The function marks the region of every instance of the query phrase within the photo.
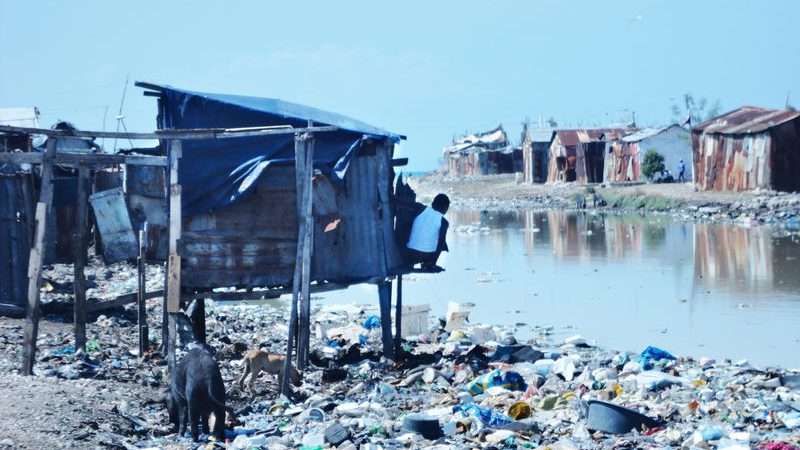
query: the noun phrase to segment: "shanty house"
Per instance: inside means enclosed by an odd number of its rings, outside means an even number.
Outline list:
[[[447,165],[447,171],[450,175],[457,176],[485,175],[503,173],[513,173],[515,169],[515,150],[510,144],[506,133],[500,125],[493,130],[481,133],[471,134],[454,140],[452,144],[443,150],[443,155]]]
[[[393,151],[401,136],[341,115],[276,99],[194,92],[166,86],[138,83],[159,99],[159,130],[239,128],[274,126],[303,128],[310,124],[336,126],[335,131],[315,133],[313,137],[313,191],[314,219],[311,281],[318,284],[333,283],[345,285],[381,278],[403,270],[403,258],[393,234]],[[244,288],[291,286],[297,250],[298,228],[298,208],[295,169],[295,137],[291,133],[183,143],[178,176],[182,190],[181,287],[201,292],[227,286]]]
[[[547,179],[549,156],[549,147],[553,132],[553,128],[537,127],[532,127],[527,122],[523,126],[522,136],[523,178],[526,183],[544,183]]]
[[[553,132],[549,150],[549,162],[547,182],[555,182],[602,183],[604,174],[604,156],[607,143],[635,130],[631,129],[618,129],[609,129],[558,130]]]
[[[789,110],[777,110],[745,106],[702,123],[692,129],[692,145],[694,157],[694,173],[696,186],[703,190],[740,191],[754,189],[771,189],[783,191],[799,191],[800,185],[800,112]]]
[[[674,174],[673,175],[677,180],[679,163],[682,159],[687,167],[684,176],[686,181],[692,180],[692,170],[691,166],[692,156],[691,139],[690,132],[679,125],[675,124],[666,127],[658,128],[647,128],[624,136],[608,144],[605,160],[605,182],[617,182],[638,181],[642,180],[641,167],[645,153],[653,149],[664,157],[665,168]]]

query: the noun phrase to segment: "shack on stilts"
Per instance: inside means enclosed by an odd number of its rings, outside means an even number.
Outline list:
[[[153,171],[145,180],[163,180],[163,197],[150,195],[151,202],[131,200],[143,190],[129,189],[124,195],[136,223],[163,223],[162,239],[147,239],[147,226],[134,241],[140,264],[139,291],[136,296],[124,296],[110,303],[121,304],[138,300],[141,327],[146,327],[144,299],[164,295],[163,340],[171,366],[175,361],[178,322],[184,314],[189,315],[196,340],[205,341],[205,299],[249,301],[292,294],[286,364],[296,355],[298,368],[308,364],[311,316],[310,295],[314,292],[339,289],[358,283],[377,284],[381,315],[383,351],[390,358],[399,350],[402,308],[401,290],[402,274],[410,272],[395,232],[395,217],[400,214],[393,187],[394,167],[407,161],[394,158],[394,147],[403,137],[337,114],[273,99],[199,93],[146,83],[136,83],[158,99],[158,130],[151,133],[124,133],[48,130],[0,126],[0,132],[42,134],[49,137],[46,153],[0,153],[0,161],[41,165],[42,185],[36,210],[36,231],[30,258],[28,302],[23,373],[30,374],[34,363],[39,312],[39,289],[45,218],[52,200],[52,164],[77,164],[84,189],[94,168],[121,164],[132,172]],[[56,141],[68,137],[87,138],[157,139],[160,145],[145,155],[57,154]],[[79,189],[75,241],[75,302],[76,348],[85,345],[85,278],[81,281],[87,246],[85,234],[88,207]],[[149,253],[166,255],[165,292],[144,293],[143,263]],[[395,332],[393,336],[391,312],[392,281],[397,279]],[[140,328],[140,351],[147,350],[147,328]],[[168,247],[159,252],[151,247],[160,245]]]

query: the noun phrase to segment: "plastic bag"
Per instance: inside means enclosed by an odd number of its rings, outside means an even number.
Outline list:
[[[523,378],[519,373],[511,371],[505,371],[498,369],[473,379],[465,388],[471,395],[477,395],[482,393],[489,388],[494,387],[502,387],[509,390],[516,391],[524,391],[528,388]]]

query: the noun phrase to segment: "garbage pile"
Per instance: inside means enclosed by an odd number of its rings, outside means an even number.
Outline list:
[[[467,322],[468,308],[452,307],[445,320],[436,320],[423,330],[405,330],[402,355],[394,361],[381,357],[380,322],[369,310],[356,306],[316,308],[310,367],[304,371],[304,383],[289,398],[278,395],[277,383],[266,375],[257,380],[255,397],[239,392],[235,382],[240,373],[235,363],[245,348],[265,347],[279,354],[286,328],[262,307],[210,305],[209,325],[212,336],[208,342],[221,348],[217,356],[237,415],[224,442],[208,441],[198,448],[283,449],[500,448],[585,449],[599,448],[795,449],[800,448],[800,371],[755,368],[747,363],[677,356],[651,345],[639,353],[617,352],[597,347],[578,335],[556,340],[552,327],[535,327],[535,338],[518,343],[513,329]],[[198,447],[186,438],[170,434],[150,437],[139,443],[140,448]],[[154,416],[166,414],[153,406]]]

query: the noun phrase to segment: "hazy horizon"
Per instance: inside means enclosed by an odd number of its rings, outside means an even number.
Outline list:
[[[155,128],[156,100],[144,97],[132,83],[137,80],[168,84],[186,89],[279,98],[341,113],[409,137],[398,153],[410,158],[409,171],[431,170],[454,136],[491,129],[502,123],[513,142],[518,142],[523,120],[553,117],[560,127],[594,127],[629,122],[635,111],[637,126],[667,125],[673,121],[673,103],[682,107],[685,92],[720,104],[722,112],[746,105],[774,108],[800,104],[800,29],[793,24],[800,15],[800,3],[788,1],[668,2],[615,1],[611,2],[516,2],[490,6],[479,2],[405,2],[401,4],[309,2],[302,8],[287,4],[250,3],[231,5],[196,1],[191,9],[182,4],[141,2],[135,4],[44,2],[25,3],[0,0],[0,49],[7,64],[0,74],[0,108],[37,106],[41,112],[40,124],[48,128],[57,120],[66,120],[85,130],[115,130],[126,76],[130,78],[122,113],[129,131],[147,131]]]

